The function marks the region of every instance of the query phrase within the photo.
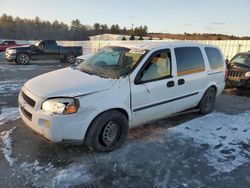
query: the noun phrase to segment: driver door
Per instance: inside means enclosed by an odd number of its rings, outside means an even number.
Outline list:
[[[135,82],[131,80],[131,94],[133,118],[133,126],[141,124],[154,120],[160,119],[172,113],[173,101],[171,101],[175,95],[175,80],[172,73],[172,61],[170,48],[158,51],[154,52],[149,58],[138,73],[136,77]]]
[[[31,53],[32,59],[37,60],[44,60],[46,59],[46,55],[43,49],[44,45],[43,42],[40,42],[36,47],[35,45],[31,46]]]

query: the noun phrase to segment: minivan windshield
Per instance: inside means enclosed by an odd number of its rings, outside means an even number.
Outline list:
[[[135,66],[144,56],[147,52],[146,50],[138,49],[131,49],[123,47],[118,47],[110,46],[102,49],[95,54],[90,57],[76,67],[79,70],[86,73],[96,75],[102,77],[116,79],[123,76],[127,76],[129,73]]]
[[[243,64],[247,66],[250,66],[250,55],[246,54],[239,54],[235,56],[231,61],[233,63]]]

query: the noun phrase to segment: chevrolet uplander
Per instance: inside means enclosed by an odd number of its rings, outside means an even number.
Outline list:
[[[19,93],[19,107],[22,119],[28,127],[52,142],[80,142],[97,151],[110,151],[121,146],[127,135],[128,129],[148,122],[164,118],[172,114],[196,107],[202,115],[212,112],[216,97],[223,91],[225,84],[226,64],[221,51],[215,46],[187,43],[145,43],[137,44],[121,43],[121,45],[105,47],[85,60],[77,66],[58,70],[38,76],[26,82]]]

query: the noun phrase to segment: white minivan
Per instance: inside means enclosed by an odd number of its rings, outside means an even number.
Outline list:
[[[25,83],[20,92],[18,101],[22,120],[33,130],[52,142],[64,142],[83,143],[97,151],[110,151],[120,146],[126,139],[128,128],[137,126],[147,122],[164,118],[172,114],[191,108],[198,108],[201,114],[206,114],[212,112],[215,99],[224,89],[226,68],[225,60],[220,50],[215,46],[187,43],[148,43],[136,44],[122,43],[122,45],[105,47],[75,67],[61,69],[38,76]]]

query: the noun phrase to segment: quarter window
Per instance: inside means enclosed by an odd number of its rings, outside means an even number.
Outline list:
[[[224,62],[221,54],[218,49],[210,47],[206,47],[205,50],[206,54],[208,58],[209,62],[211,68],[214,69],[220,68],[224,66]]]
[[[146,65],[143,70],[141,76],[142,74],[141,80],[145,82],[146,81],[154,80],[162,78],[164,78],[171,75],[171,69],[170,71],[171,65],[171,55],[170,50],[163,50],[165,51],[158,52],[151,57]]]
[[[182,47],[178,48],[175,48],[175,52],[177,64],[177,75],[179,76],[201,72],[205,70],[205,65],[203,57],[201,51],[199,47]]]

